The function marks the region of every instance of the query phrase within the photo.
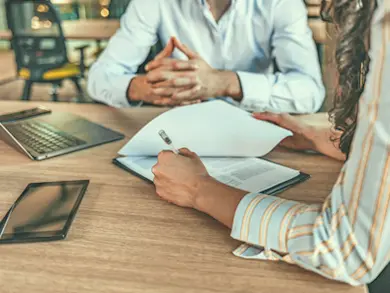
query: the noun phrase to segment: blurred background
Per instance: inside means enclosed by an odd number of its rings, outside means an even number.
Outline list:
[[[89,67],[102,51],[106,43],[119,26],[119,18],[124,12],[130,0],[59,0],[47,1],[53,5],[46,5],[44,1],[26,1],[19,5],[15,4],[8,10],[6,6],[6,0],[0,0],[0,100],[17,100],[22,98],[33,100],[51,100],[53,91],[56,91],[58,101],[90,101],[85,90],[85,78]],[[14,34],[26,35],[29,26],[31,36],[32,30],[38,39],[44,30],[50,31],[50,36],[62,37],[53,28],[62,27],[68,63],[77,65],[80,61],[80,52],[77,48],[84,47],[85,75],[78,81],[83,91],[80,95],[72,80],[72,72],[66,72],[62,70],[61,74],[41,82],[36,77],[29,90],[25,89],[25,80],[32,78],[22,70],[24,64],[15,58],[15,51],[29,42],[24,40],[25,44],[11,44],[12,33],[10,28],[14,27]],[[68,77],[53,86],[50,82],[53,78]],[[55,18],[50,10],[51,6],[56,10],[59,20]],[[52,48],[62,54],[61,47],[57,44]],[[63,60],[59,60],[59,67],[64,67]],[[23,98],[24,90],[28,92]]]
[[[119,26],[119,20],[131,0],[28,0],[22,1],[0,0],[0,100],[17,100],[21,99],[38,101],[85,102],[93,102],[88,96],[85,89],[89,66],[95,61]],[[308,13],[309,21],[317,47],[322,66],[328,97],[323,109],[329,108],[329,101],[333,93],[333,87],[335,75],[332,58],[333,54],[332,39],[326,24],[321,21],[319,14],[321,0],[305,0]],[[45,47],[44,51],[38,51],[37,47]],[[17,41],[13,40],[12,35],[19,37]],[[23,58],[16,58],[16,55],[23,55]],[[24,54],[14,54],[22,50]],[[5,5],[11,3],[15,5]]]

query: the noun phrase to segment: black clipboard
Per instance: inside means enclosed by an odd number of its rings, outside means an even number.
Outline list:
[[[291,179],[264,190],[258,192],[260,193],[274,196],[284,191],[293,186],[303,182],[307,180],[311,177],[310,175],[302,172],[300,172],[300,174],[295,177]],[[133,175],[146,181],[152,184],[153,184],[153,182],[147,178],[141,175],[120,162],[117,158],[113,159],[113,164],[125,170]],[[272,162],[272,163],[277,164],[277,163]]]

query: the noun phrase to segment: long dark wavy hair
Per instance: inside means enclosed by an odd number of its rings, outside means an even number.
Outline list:
[[[368,54],[369,30],[372,16],[375,6],[375,0],[333,0],[333,21],[336,26],[337,36],[336,54],[335,55],[339,77],[334,99],[333,108],[329,111],[331,121],[337,130],[342,132],[340,139],[339,146],[342,152],[348,156],[356,128],[358,108],[358,102],[365,86],[366,75],[369,67],[369,58]]]

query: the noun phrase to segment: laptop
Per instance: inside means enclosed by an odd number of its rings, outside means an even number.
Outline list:
[[[4,141],[32,159],[38,161],[73,152],[99,145],[123,139],[124,135],[87,120],[81,117],[68,113],[54,112],[52,113],[16,121],[0,123],[0,139]]]

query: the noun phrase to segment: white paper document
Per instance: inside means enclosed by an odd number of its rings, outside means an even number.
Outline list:
[[[157,156],[160,151],[165,149],[169,149],[157,133],[162,129],[167,133],[173,142],[176,148],[186,147],[203,157],[258,157],[263,156],[269,152],[283,139],[292,134],[287,130],[270,123],[254,119],[251,114],[241,109],[223,101],[213,101],[204,103],[171,109],[157,117],[140,130],[118,153],[123,156]]]
[[[233,187],[250,192],[260,192],[294,178],[299,175],[299,171],[282,166],[262,159],[252,158],[202,158],[202,161],[206,167],[210,175],[219,181]],[[157,163],[157,157],[123,157],[116,159],[123,165],[153,182],[154,176],[150,169]]]
[[[157,117],[140,130],[119,152],[122,157],[115,159],[122,165],[150,181],[154,179],[152,168],[157,162],[157,153],[169,148],[158,134],[160,130],[164,130],[172,141],[176,148],[186,147],[198,154],[205,165],[210,175],[225,184],[250,192],[260,192],[283,183],[299,176],[301,172],[265,160],[256,158],[263,156],[269,152],[283,139],[291,135],[291,132],[270,123],[254,119],[250,113],[223,101],[214,101],[205,103],[171,109]]]

